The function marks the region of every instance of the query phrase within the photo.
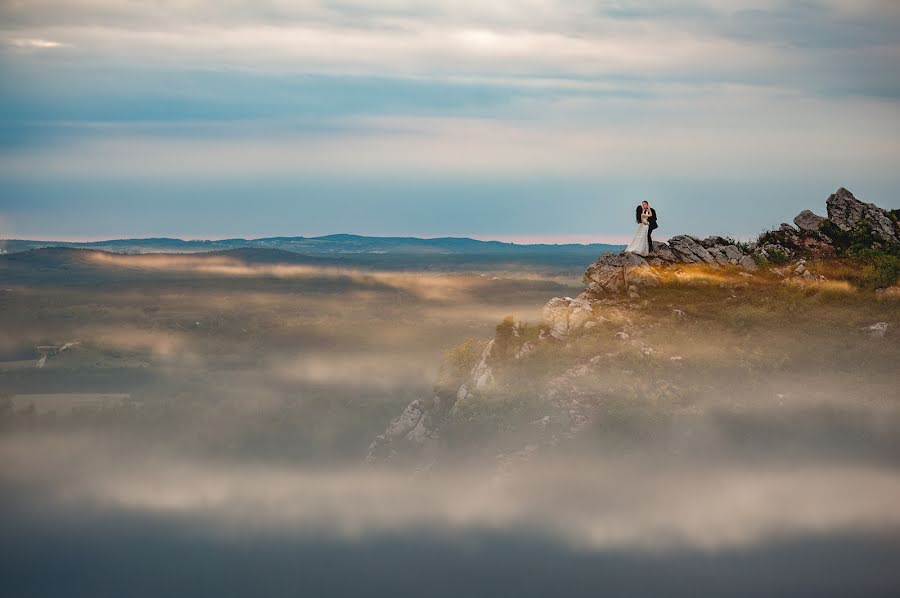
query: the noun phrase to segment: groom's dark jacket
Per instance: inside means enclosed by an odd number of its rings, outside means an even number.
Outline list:
[[[648,217],[649,230],[654,230],[658,227],[656,210],[651,207],[650,210],[651,214],[649,218]],[[636,220],[639,225],[642,221],[642,218],[641,218],[643,210],[642,205],[639,204],[636,209]]]

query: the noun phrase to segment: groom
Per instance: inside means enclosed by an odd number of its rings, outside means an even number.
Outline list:
[[[636,220],[638,224],[642,224],[642,214],[645,209],[649,208],[651,213],[650,217],[648,219],[648,234],[647,238],[648,244],[648,251],[652,253],[653,249],[652,238],[652,232],[658,227],[656,210],[649,207],[649,202],[645,200],[641,202],[641,204],[636,207]]]

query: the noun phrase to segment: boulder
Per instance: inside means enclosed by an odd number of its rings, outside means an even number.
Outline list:
[[[556,297],[545,304],[542,310],[542,319],[549,329],[551,336],[558,339],[565,338],[568,334],[568,325],[569,303],[564,298]]]
[[[879,241],[900,244],[900,228],[890,217],[887,211],[873,204],[865,203],[855,198],[852,193],[842,187],[829,197],[826,202],[827,206],[828,218],[836,227],[845,232],[852,232],[861,228],[868,229],[874,238]]]
[[[619,293],[625,291],[628,286],[643,286],[659,284],[659,277],[653,270],[647,260],[636,254],[623,252],[618,254],[603,254],[586,270],[585,277],[589,292],[596,293],[606,292]]]
[[[738,262],[738,265],[742,268],[749,271],[756,271],[758,268],[758,266],[751,256],[747,255],[743,255]]]
[[[592,304],[588,299],[581,297],[573,299],[568,297],[562,298],[557,297],[550,300],[544,307],[542,311],[543,320],[550,332],[550,336],[559,340],[565,339],[573,332],[582,328],[594,318]]]
[[[809,210],[802,210],[793,220],[794,224],[802,231],[809,232],[817,232],[822,223],[827,219],[816,214]]]

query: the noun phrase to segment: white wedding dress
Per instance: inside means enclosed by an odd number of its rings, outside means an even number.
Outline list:
[[[631,242],[625,250],[625,252],[634,253],[641,256],[647,256],[649,253],[648,237],[649,225],[644,223],[639,224]]]

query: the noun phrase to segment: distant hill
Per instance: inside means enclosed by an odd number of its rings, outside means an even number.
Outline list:
[[[254,239],[186,240],[170,238],[120,239],[90,242],[71,242],[9,239],[0,241],[0,247],[11,253],[51,247],[84,248],[119,253],[199,252],[230,250],[242,248],[275,249],[309,255],[329,255],[374,253],[411,254],[433,253],[438,254],[499,254],[572,253],[588,255],[620,250],[623,246],[604,244],[518,244],[495,241],[484,241],[468,238],[371,237],[347,234],[334,234],[320,237],[273,237]]]
[[[112,240],[81,243],[48,241],[10,240],[0,241],[0,247],[8,252],[0,256],[0,274],[39,268],[55,270],[84,266],[85,250],[120,254],[199,254],[230,257],[249,263],[297,263],[368,269],[393,270],[444,271],[450,272],[500,270],[535,271],[565,275],[578,275],[600,254],[620,251],[625,246],[602,244],[520,244],[460,238],[371,237],[343,234],[318,237],[275,237],[259,239],[189,240],[162,238]]]
[[[113,251],[103,242],[91,244],[87,247],[70,244],[63,246],[48,246],[0,254],[0,284],[63,284],[86,285],[104,283],[121,277],[148,279],[163,276],[184,277],[175,271],[166,275],[159,271],[137,269],[142,260],[155,256],[170,256],[175,259],[210,260],[226,257],[247,264],[294,264],[367,270],[433,272],[528,272],[552,276],[579,277],[599,253],[620,250],[619,246],[599,245],[519,245],[463,239],[383,239],[340,235],[324,240],[310,240],[309,250],[300,251],[300,242],[283,243],[281,247],[245,246],[224,249],[218,248],[224,241],[208,242],[203,251],[196,248],[205,242],[154,239],[137,241],[166,245],[166,250],[150,251],[148,245],[134,245],[135,241],[111,241],[118,251]],[[127,257],[113,262],[102,259],[102,255]]]

